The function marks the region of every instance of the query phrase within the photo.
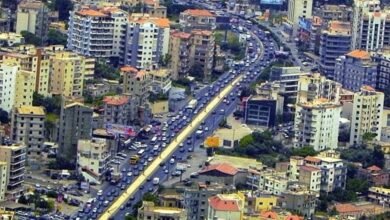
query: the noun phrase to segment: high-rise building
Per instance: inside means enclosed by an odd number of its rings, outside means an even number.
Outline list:
[[[347,22],[351,22],[353,14],[353,9],[349,6],[343,5],[339,5],[335,4],[335,5],[330,4],[326,4],[321,6],[320,6],[316,12],[317,15],[323,19],[323,21],[328,22],[333,20],[337,20]]]
[[[50,92],[53,94],[60,95],[68,97],[82,97],[83,89],[84,78],[85,64],[85,58],[76,54],[71,52],[67,52],[63,51],[55,54],[51,57],[52,61],[51,77],[50,82]]]
[[[0,108],[8,112],[10,112],[11,111],[15,101],[15,90],[16,80],[19,68],[19,66],[15,63],[0,63],[0,78],[5,79],[0,82],[2,89],[0,93]]]
[[[339,121],[341,112],[341,105],[330,101],[326,99],[321,98],[308,102],[300,102],[296,104],[294,127],[295,132],[294,143],[294,147],[302,147],[309,146],[318,151],[329,149],[336,149],[338,146]]]
[[[149,15],[133,15],[129,20],[127,25],[124,48],[124,52],[122,57],[120,57],[120,63],[124,65],[130,65],[140,69],[151,68],[155,65],[158,64],[161,59],[165,59],[165,57],[168,53],[169,41],[170,27],[169,20],[165,18],[161,18],[149,17]]]
[[[371,55],[374,60],[378,65],[377,70],[378,70],[377,75],[376,84],[375,88],[380,91],[383,91],[390,86],[390,50],[387,48],[384,49],[376,52]]]
[[[59,147],[59,151],[57,156],[71,162],[76,162],[77,152],[77,145],[79,139],[90,139],[92,136],[92,120],[93,110],[90,108],[80,103],[76,102],[70,103],[65,100],[61,108],[60,122],[59,135],[59,141],[58,139]]]
[[[138,104],[141,104],[146,102],[148,97],[149,91],[151,84],[151,80],[149,75],[147,71],[143,70],[137,70],[136,68],[129,66],[125,66],[121,68],[121,71],[123,75],[123,92],[128,94],[133,95],[138,99]]]
[[[16,16],[16,32],[20,34],[23,31],[27,31],[35,35],[40,38],[42,42],[46,42],[49,28],[49,10],[45,3],[40,1],[32,0],[25,0],[20,2],[17,9]]]
[[[370,86],[375,88],[377,83],[377,63],[372,61],[370,53],[366,51],[362,50],[353,50],[344,56],[340,56],[336,61],[334,79],[336,81],[343,85],[343,88],[356,92],[360,91],[360,88],[364,85]]]
[[[375,51],[382,48],[386,46],[390,46],[390,37],[388,36],[390,31],[390,10],[386,9],[387,10],[383,10],[375,12],[368,12],[363,14],[361,22],[360,33],[357,44],[360,49],[371,51]]]
[[[190,32],[190,31],[195,29],[210,30],[215,30],[216,28],[216,16],[209,11],[210,10],[200,9],[188,9],[180,13],[179,19],[179,23],[182,29],[186,32]]]
[[[103,101],[104,105],[104,112],[103,119],[105,124],[109,123],[116,124],[126,125],[130,125],[131,105],[130,101],[130,97],[125,95],[121,95],[123,96],[108,96],[104,97]]]
[[[83,139],[78,141],[77,152],[77,168],[79,173],[89,182],[101,183],[103,179],[104,175],[108,169],[109,160],[111,155],[111,149],[109,149],[108,145],[105,139],[99,138],[92,138],[91,140],[87,140]]]
[[[37,159],[41,159],[41,153],[43,150],[43,145],[45,138],[44,134],[45,130],[45,112],[43,107],[29,106],[22,106],[14,109],[11,120],[11,135],[12,139],[16,142],[20,142],[24,143],[27,148],[28,159],[32,158]]]
[[[314,101],[318,99],[323,98],[335,103],[339,103],[341,86],[343,86],[339,83],[328,79],[324,76],[321,76],[318,72],[310,75],[300,76],[298,84],[297,103],[305,103]]]
[[[171,32],[169,44],[169,53],[171,57],[170,64],[169,62],[169,67],[172,71],[172,78],[176,80],[181,77],[183,77],[187,75],[190,69],[190,60],[189,56],[191,47],[191,34],[189,33],[174,31],[175,32]]]
[[[15,91],[14,107],[27,106],[31,106],[33,101],[33,94],[35,90],[36,86],[36,76],[34,72],[19,70],[16,77],[15,88],[14,87]]]
[[[23,187],[22,185],[24,181],[25,172],[26,156],[26,146],[23,144],[15,144],[8,146],[0,146],[0,161],[7,163],[7,171],[6,180],[7,188],[6,195],[7,199],[16,200],[23,192]]]
[[[191,42],[190,59],[190,67],[196,66],[200,66],[198,67],[203,70],[203,77],[207,78],[211,75],[213,68],[214,63],[215,45],[215,37],[211,31],[203,30],[192,30],[191,32],[192,38]],[[198,72],[193,74],[199,74]]]
[[[320,65],[319,65],[321,73],[327,76],[328,78],[333,79],[334,77],[334,71],[336,60],[339,56],[346,54],[350,50],[351,36],[351,27],[349,22],[330,21],[326,30],[321,31],[320,48],[319,52],[320,58]]]
[[[7,189],[7,175],[8,177],[7,170],[7,163],[2,161],[0,161],[0,202],[4,201]]]
[[[362,142],[372,140],[379,141],[381,137],[381,133],[384,102],[384,95],[382,92],[378,92],[370,86],[363,86],[360,92],[355,93],[353,103],[350,138],[350,145],[361,144]]]
[[[288,3],[288,19],[291,24],[292,24],[293,28],[293,35],[294,37],[298,29],[299,23],[299,18],[311,18],[312,16],[312,7],[313,1],[311,0],[290,0]]]
[[[128,14],[124,11],[116,7],[92,8],[84,7],[79,10],[75,10],[70,13],[69,22],[69,27],[67,31],[68,35],[68,39],[67,48],[73,51],[73,52],[87,56],[108,58],[111,57],[116,57],[120,56],[120,51],[123,52],[120,46],[123,42],[122,37]]]
[[[290,98],[295,99],[297,95],[298,89],[298,82],[301,76],[307,75],[310,74],[306,72],[302,72],[299,66],[293,67],[277,67],[275,66],[271,68],[270,77],[270,81],[279,81],[282,88],[283,87],[284,89],[283,94],[287,95],[289,99]]]
[[[380,9],[380,1],[378,0],[354,0],[353,8],[352,25],[352,34],[351,49],[361,49],[361,48],[362,28],[363,18],[366,13],[373,12],[378,12]]]

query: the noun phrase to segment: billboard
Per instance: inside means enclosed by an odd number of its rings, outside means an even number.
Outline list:
[[[299,17],[299,28],[309,32],[311,31],[312,22],[311,19],[303,18],[304,17]]]
[[[209,138],[208,136],[206,140],[205,141],[205,146],[211,148],[218,148],[219,146],[219,137],[211,136]]]
[[[133,127],[124,125],[116,124],[107,123],[105,126],[106,132],[110,134],[117,135],[124,135],[131,136],[133,137],[137,135],[135,130]]]
[[[260,0],[260,4],[269,5],[283,5],[283,0]]]

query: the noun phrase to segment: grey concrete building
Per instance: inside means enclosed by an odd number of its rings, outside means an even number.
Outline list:
[[[372,61],[370,53],[366,51],[362,50],[355,50],[350,52],[344,56],[340,56],[336,61],[335,69],[334,80],[342,84],[344,89],[347,89],[356,92],[360,91],[360,89],[363,85],[372,86],[374,89],[377,83],[377,63]]]
[[[60,121],[59,136],[58,140],[59,146],[59,151],[57,157],[64,159],[70,162],[76,162],[77,154],[77,145],[79,139],[90,139],[92,136],[92,122],[93,110],[90,108],[80,103],[76,102],[68,104],[65,101],[61,109]]]
[[[284,90],[283,94],[289,97],[290,98],[295,99],[297,95],[298,89],[298,82],[300,77],[305,75],[309,75],[309,73],[303,72],[301,71],[300,67],[296,66],[297,67],[272,67],[270,75],[270,81],[279,81],[281,87],[285,89]]]
[[[339,56],[346,54],[350,50],[351,36],[351,26],[349,22],[331,21],[328,25],[327,29],[322,31],[320,41],[320,48],[319,52],[320,56],[320,72],[332,80],[334,77],[334,71],[336,60]]]
[[[278,206],[284,209],[291,210],[292,210],[299,213],[305,217],[305,219],[309,219],[314,215],[317,201],[317,198],[315,193],[309,190],[305,189],[305,187],[297,184],[289,186],[289,189],[281,193],[281,194],[278,198]]]
[[[386,48],[373,54],[372,55],[373,60],[377,63],[377,75],[376,84],[375,88],[380,91],[383,91],[390,86],[390,49]]]
[[[179,23],[182,29],[186,32],[188,32],[195,29],[210,30],[215,30],[216,26],[216,17],[214,14],[207,10],[201,9],[189,9],[180,13],[179,19]]]

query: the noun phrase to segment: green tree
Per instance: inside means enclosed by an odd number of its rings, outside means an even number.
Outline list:
[[[197,80],[199,81],[203,80],[204,76],[204,71],[202,67],[199,63],[195,63],[193,66],[192,65],[189,71],[189,75],[193,77]]]
[[[298,148],[293,149],[292,153],[293,154],[291,155],[304,157],[309,156],[313,156],[317,155],[317,153],[313,148],[309,146],[304,146],[306,147]]]
[[[24,194],[20,196],[18,200],[18,203],[27,205],[28,203],[29,205],[29,202],[25,195]]]
[[[367,132],[368,133],[364,133],[362,137],[363,141],[364,142],[368,142],[373,140],[376,136],[376,135],[375,133]]]
[[[59,20],[63,21],[67,21],[69,18],[69,12],[73,10],[73,4],[71,0],[54,0],[52,8],[57,11],[59,12]]]
[[[120,76],[119,70],[106,63],[106,61],[104,60],[98,60],[95,65],[95,72],[94,76],[96,79],[103,78],[110,80],[117,80],[121,77]]]
[[[171,55],[169,54],[164,55],[166,56],[161,56],[159,62],[159,64],[163,67],[167,67],[171,61]]]
[[[0,107],[0,121],[2,124],[6,124],[9,123],[10,120],[9,119],[8,113],[2,109]]]
[[[38,37],[32,33],[27,31],[22,31],[21,34],[24,37],[25,41],[26,44],[32,44],[36,46],[41,46],[42,44],[42,39]]]
[[[244,136],[239,142],[239,146],[242,147],[247,147],[252,144],[254,143],[254,139],[252,135],[253,134],[251,134]]]
[[[64,47],[67,43],[67,36],[59,31],[58,30],[50,29],[48,33],[48,44],[51,45],[64,45]]]
[[[61,107],[61,100],[62,98],[60,96],[46,97],[35,92],[33,94],[33,106],[41,106],[45,107],[46,113],[53,113],[57,115],[61,114],[60,113]]]

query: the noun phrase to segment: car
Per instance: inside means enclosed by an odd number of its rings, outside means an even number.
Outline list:
[[[167,170],[166,168],[164,171],[165,174],[168,174],[169,172],[168,168]]]
[[[148,159],[148,163],[149,162],[153,161],[153,157],[149,157]]]
[[[147,182],[150,182],[151,181],[151,177],[148,177],[147,180]]]
[[[102,196],[103,194],[103,190],[99,190],[97,193],[98,196]]]
[[[129,177],[131,177],[133,175],[132,172],[128,172],[127,175]]]
[[[188,147],[188,152],[193,152],[193,148],[191,146],[189,149]]]

